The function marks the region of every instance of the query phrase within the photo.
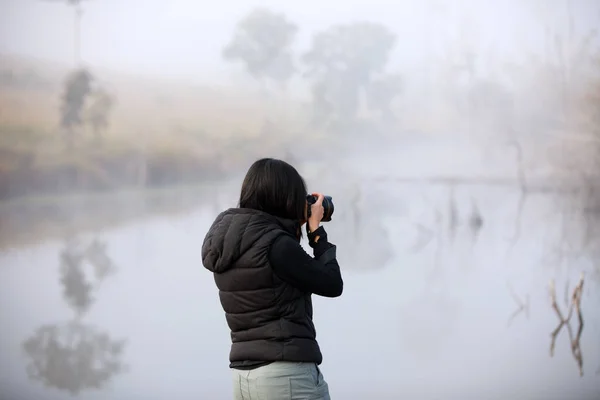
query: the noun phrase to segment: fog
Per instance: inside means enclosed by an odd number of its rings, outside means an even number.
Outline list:
[[[364,20],[378,21],[397,33],[399,43],[390,63],[390,69],[423,67],[423,58],[435,51],[440,53],[462,33],[469,35],[470,44],[479,50],[511,56],[541,48],[544,37],[544,23],[550,22],[566,31],[568,22],[565,16],[568,2],[547,3],[531,0],[526,2],[515,0],[492,3],[471,0],[457,1],[430,0],[421,2],[403,1],[395,5],[383,0],[363,1],[319,1],[291,2],[265,1],[257,3],[241,0],[225,0],[209,6],[190,0],[173,0],[168,2],[153,0],[105,1],[85,1],[84,22],[81,33],[82,57],[89,65],[157,76],[175,77],[212,82],[213,78],[226,83],[236,69],[225,68],[220,56],[223,45],[229,38],[237,21],[257,5],[285,13],[301,28],[296,45],[298,49],[306,49],[314,33],[334,24]],[[2,0],[2,13],[0,17],[0,52],[15,53],[61,62],[72,62],[72,48],[73,10],[54,1]],[[598,11],[594,0],[572,2],[578,29],[585,31],[598,25]],[[472,37],[469,30],[477,32]]]
[[[185,0],[92,0],[86,1],[0,0],[0,399],[231,399],[229,361],[230,335],[212,275],[201,266],[200,244],[218,212],[236,205],[244,172],[257,157],[281,157],[296,166],[310,189],[332,195],[336,208],[332,221],[324,225],[337,250],[344,280],[344,294],[338,299],[313,298],[317,337],[324,355],[322,369],[333,399],[595,399],[600,398],[600,125],[600,41],[595,30],[600,24],[600,3],[591,0],[465,1],[309,1],[294,3],[225,0],[211,5]]]

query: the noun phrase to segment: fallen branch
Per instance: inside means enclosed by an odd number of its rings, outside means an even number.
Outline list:
[[[567,314],[565,318],[557,303],[556,296],[555,284],[552,279],[550,283],[550,295],[553,308],[559,320],[558,326],[552,331],[551,335],[550,356],[553,358],[556,339],[563,327],[567,325],[567,330],[569,337],[571,352],[578,366],[580,376],[583,376],[583,359],[580,344],[580,340],[582,335],[584,324],[581,308],[581,303],[584,281],[584,275],[582,272],[579,282],[573,291]],[[574,310],[577,315],[578,321],[578,327],[576,336],[574,338],[570,322]]]

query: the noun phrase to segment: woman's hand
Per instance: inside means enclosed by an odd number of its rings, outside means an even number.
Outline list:
[[[318,197],[315,203],[311,205],[311,215],[308,221],[308,227],[310,232],[316,231],[319,227],[324,214],[324,209],[322,205],[324,199],[324,195],[319,193],[312,193],[312,195]]]

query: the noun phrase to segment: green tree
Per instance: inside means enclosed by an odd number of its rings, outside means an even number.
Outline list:
[[[93,77],[89,71],[85,69],[77,69],[70,74],[66,80],[64,90],[61,101],[61,126],[67,136],[67,144],[70,148],[73,142],[74,130],[83,124],[83,111],[85,103],[92,91],[92,87]]]
[[[242,61],[248,73],[265,86],[268,80],[276,83],[283,88],[295,72],[292,54],[290,48],[293,43],[298,29],[296,25],[287,20],[284,14],[274,12],[264,8],[258,8],[252,11],[237,24],[233,38],[223,49],[222,55],[225,60],[232,62]]]
[[[310,50],[301,58],[307,67],[306,78],[313,80],[312,89],[314,112],[314,122],[318,124],[347,123],[354,121],[360,108],[361,96],[373,81],[376,76],[383,73],[396,40],[395,35],[384,26],[376,23],[366,22],[358,22],[350,24],[337,25],[314,35]],[[372,95],[371,104],[375,104]],[[386,96],[390,99],[394,96]]]

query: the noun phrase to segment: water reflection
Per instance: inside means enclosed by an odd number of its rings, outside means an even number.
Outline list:
[[[47,386],[66,391],[72,394],[77,394],[86,389],[100,389],[116,375],[125,369],[120,359],[125,345],[125,341],[112,339],[108,334],[93,327],[75,320],[62,324],[52,324],[39,327],[34,334],[22,344],[29,361],[26,370],[29,378],[40,382]]]
[[[449,239],[448,187],[424,189],[427,199],[415,199],[416,187],[385,196],[376,187],[357,210],[346,204],[353,197],[331,191],[339,205],[335,222],[326,227],[347,263],[343,264],[347,292],[337,300],[315,298],[315,317],[326,358],[323,369],[330,382],[333,397],[342,399],[439,398],[593,399],[600,388],[598,366],[600,318],[590,305],[597,301],[597,282],[591,281],[593,269],[582,263],[568,263],[554,269],[542,258],[558,233],[553,230],[547,215],[555,203],[538,195],[522,217],[522,234],[509,255],[517,195],[502,188],[455,189],[458,225],[453,244]],[[212,276],[205,274],[198,261],[198,242],[215,216],[208,206],[185,216],[159,218],[113,230],[107,237],[109,249],[100,241],[72,240],[65,246],[48,245],[1,255],[0,300],[9,306],[0,310],[0,326],[10,326],[0,343],[0,398],[68,399],[72,393],[91,400],[173,398],[228,399],[230,390],[228,370],[229,334]],[[586,271],[584,314],[586,326],[580,340],[586,376],[580,378],[565,325],[557,336],[554,357],[549,357],[550,334],[559,321],[550,305],[546,282],[554,276],[560,308],[566,317],[569,303],[564,303],[564,282],[570,278],[569,300],[578,277],[573,270]],[[390,249],[393,259],[385,266],[360,260],[359,253],[369,253]],[[217,191],[233,205],[236,192],[227,188]],[[573,339],[578,335],[575,308],[571,322]],[[136,366],[124,375],[123,359]],[[165,374],[165,365],[176,365],[176,374]],[[48,260],[60,264],[60,268],[48,268]],[[376,365],[365,372],[364,365]],[[9,396],[2,390],[21,395]]]
[[[79,240],[70,240],[59,254],[60,268],[59,278],[64,299],[74,312],[73,320],[67,322],[42,325],[36,329],[33,335],[25,340],[22,345],[27,359],[26,371],[29,378],[42,383],[46,386],[69,392],[75,395],[87,389],[100,389],[117,375],[125,370],[125,366],[121,360],[125,345],[125,340],[115,340],[105,331],[83,322],[82,318],[94,302],[94,296],[101,283],[117,269],[108,256],[105,243],[95,239],[85,246]]]
[[[115,271],[115,266],[108,256],[106,250],[106,244],[95,239],[85,247],[77,240],[72,240],[68,241],[65,247],[60,253],[59,257],[60,261],[60,282],[63,288],[63,295],[67,303],[79,316],[86,312],[93,303],[94,299],[94,295],[102,282]]]

